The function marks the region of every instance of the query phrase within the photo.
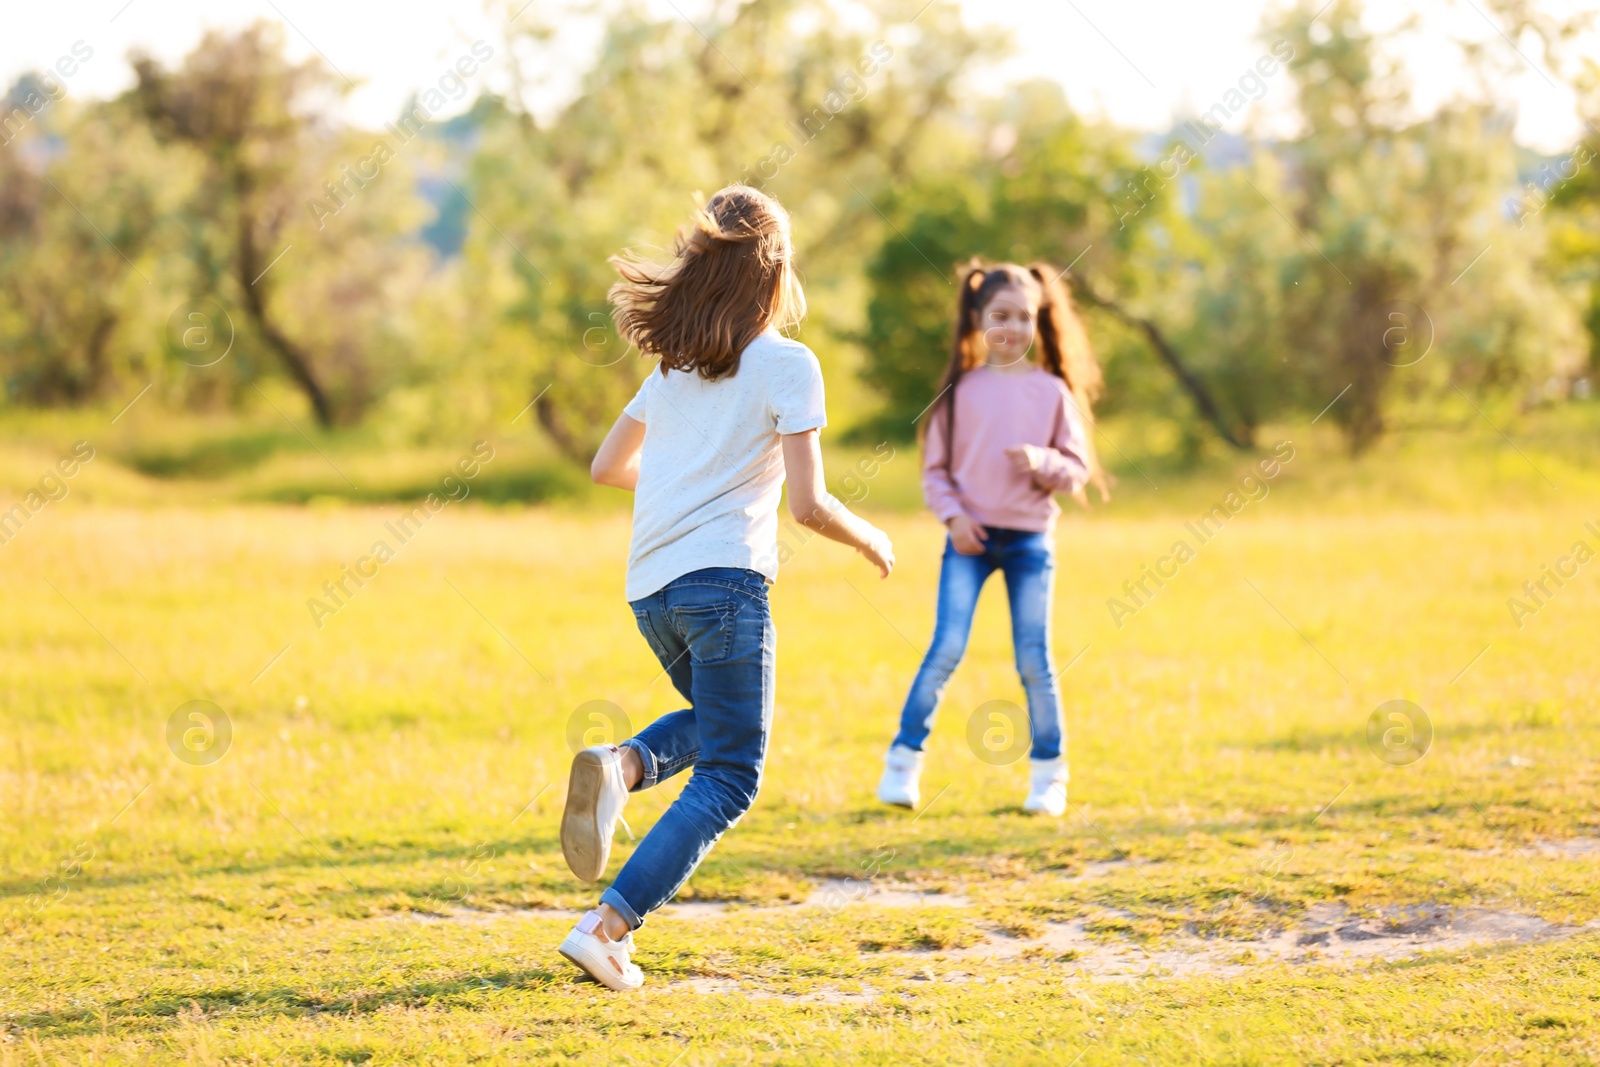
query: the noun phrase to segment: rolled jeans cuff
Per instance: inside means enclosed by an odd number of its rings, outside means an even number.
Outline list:
[[[653,787],[658,783],[660,768],[655,755],[649,748],[635,739],[630,739],[623,741],[619,747],[631,747],[639,756],[643,771],[641,779],[630,791],[639,791]]]
[[[609,905],[623,917],[631,930],[641,927],[644,920],[614,887],[609,887],[601,894],[600,903]]]
[[[640,781],[631,791],[639,791],[656,786],[662,778],[669,778],[695,763],[699,756],[699,749],[681,753],[663,762],[647,745],[633,737],[621,744],[632,748],[638,753],[643,771]]]

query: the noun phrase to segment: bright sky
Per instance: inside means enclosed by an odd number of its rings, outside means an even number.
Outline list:
[[[495,22],[474,1],[422,0],[84,0],[78,3],[10,4],[0,45],[0,83],[8,85],[20,72],[52,66],[80,40],[94,52],[67,81],[69,93],[100,97],[127,87],[131,78],[125,55],[139,47],[171,63],[193,48],[207,27],[235,28],[263,18],[286,23],[289,46],[296,57],[318,52],[359,87],[348,102],[350,120],[375,127],[393,118],[410,92],[429,87],[480,37],[500,51]],[[962,0],[970,24],[996,24],[1013,30],[1019,54],[985,84],[1040,74],[1060,81],[1076,106],[1139,129],[1165,129],[1178,110],[1206,111],[1266,49],[1255,39],[1266,0]],[[1373,0],[1368,6],[1371,24],[1379,27],[1418,14],[1421,28],[1403,38],[1404,57],[1422,107],[1438,102],[1468,87],[1452,38],[1492,39],[1510,55],[1482,13],[1479,0]],[[1501,103],[1517,108],[1521,141],[1551,153],[1569,149],[1579,132],[1573,97],[1542,64],[1542,56],[1531,37],[1520,46],[1528,60],[1494,86]],[[1282,132],[1286,87],[1278,74],[1252,115],[1234,120]],[[708,0],[646,0],[664,17],[697,17],[710,7]],[[565,55],[581,56],[595,45],[593,24],[567,23]],[[546,101],[558,97],[580,64],[552,73]],[[482,86],[505,90],[494,72],[475,76],[468,99]],[[556,6],[546,0],[533,0],[524,20]],[[1547,0],[1547,8],[1574,9],[1579,0]],[[1600,55],[1600,35],[1587,40],[1589,54]]]

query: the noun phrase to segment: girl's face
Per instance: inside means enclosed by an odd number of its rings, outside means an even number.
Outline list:
[[[1019,286],[1008,285],[996,291],[979,314],[979,329],[990,366],[1005,367],[1023,364],[1027,360],[1035,338],[1035,323],[1037,312],[1037,302],[1028,291]]]

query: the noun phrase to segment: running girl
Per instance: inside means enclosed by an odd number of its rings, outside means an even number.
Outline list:
[[[561,953],[607,987],[629,991],[643,984],[630,933],[678,891],[720,836],[752,805],[759,787],[773,713],[776,638],[766,591],[777,575],[777,508],[787,475],[791,513],[805,527],[856,549],[887,578],[895,562],[888,538],[825,492],[819,440],[826,419],[820,365],[808,348],[776,332],[801,320],[806,305],[794,268],[788,215],[774,199],[746,186],[730,186],[717,193],[677,242],[676,258],[665,267],[628,256],[611,259],[621,277],[610,292],[619,331],[658,363],[611,429],[592,464],[594,481],[636,492],[626,594],[639,629],[689,707],[666,715],[620,746],[591,746],[574,757],[561,829],[562,852],[575,875],[588,882],[602,877],[626,795],[694,767],[689,783],[638,846],[615,880],[559,947]]]
[[[1050,619],[1055,569],[1053,527],[1060,510],[1053,494],[1068,492],[1085,504],[1084,486],[1093,483],[1106,499],[1107,482],[1086,431],[1102,384],[1101,372],[1057,272],[1044,265],[982,267],[973,262],[962,276],[953,352],[924,431],[923,486],[927,505],[949,530],[943,557],[933,640],[904,704],[899,731],[887,755],[878,795],[886,804],[917,806],[924,745],[946,683],[963,656],[981,588],[996,569],[1004,573],[1009,601],[1017,667],[1026,693],[1031,730],[1031,784],[1023,809],[1058,816],[1065,810],[1068,770],[1063,748],[1063,719],[1050,644]]]

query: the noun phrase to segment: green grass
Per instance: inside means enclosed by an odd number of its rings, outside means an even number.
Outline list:
[[[901,568],[882,584],[851,554],[816,540],[802,546],[773,593],[780,648],[776,730],[762,798],[690,882],[684,899],[752,904],[710,917],[657,916],[638,935],[647,993],[620,999],[579,980],[553,949],[568,921],[527,909],[586,907],[594,892],[566,874],[557,840],[569,717],[588,700],[614,701],[637,728],[676,704],[621,601],[627,514],[588,490],[555,507],[448,505],[320,630],[305,601],[371,548],[399,507],[323,500],[311,507],[252,501],[322,499],[329,459],[362,484],[425,491],[470,447],[317,437],[324,450],[206,453],[193,426],[108,444],[0,553],[0,918],[0,1064],[590,1062],[688,1065],[731,1063],[1573,1063],[1600,1057],[1600,927],[1544,943],[1461,949],[1388,964],[1279,963],[1242,951],[1227,972],[1097,977],[1082,950],[1047,950],[1042,931],[1083,920],[1092,945],[1159,954],[1204,940],[1224,955],[1335,902],[1367,916],[1421,903],[1512,912],[1574,927],[1600,919],[1596,856],[1535,847],[1600,835],[1600,660],[1593,648],[1600,560],[1588,565],[1519,630],[1505,603],[1600,519],[1591,422],[1566,413],[1508,426],[1520,453],[1494,434],[1410,434],[1353,463],[1325,436],[1284,430],[1298,450],[1266,498],[1249,504],[1120,629],[1105,604],[1241,477],[1246,461],[1219,455],[1188,471],[1122,466],[1118,501],[1061,523],[1055,643],[1064,678],[1074,805],[1059,822],[1020,815],[1025,769],[984,764],[965,745],[967,716],[989,699],[1019,700],[1000,586],[987,589],[967,661],[953,680],[930,747],[925,810],[914,817],[873,802],[878,761],[930,629],[940,533],[914,509],[915,467],[905,452],[867,480],[865,503],[895,536]],[[965,896],[969,907],[791,907],[825,878],[864,878]],[[36,481],[79,429],[50,419],[14,430],[0,449],[0,504]],[[1436,733],[1420,762],[1391,767],[1368,749],[1368,716],[1396,697],[1422,705]],[[195,698],[223,707],[234,735],[221,762],[192,767],[168,750],[168,716]],[[483,472],[556,468],[524,428]],[[680,786],[678,781],[630,802],[634,831],[648,829]],[[836,479],[867,448],[829,451]],[[983,950],[1021,937],[1010,957]]]

